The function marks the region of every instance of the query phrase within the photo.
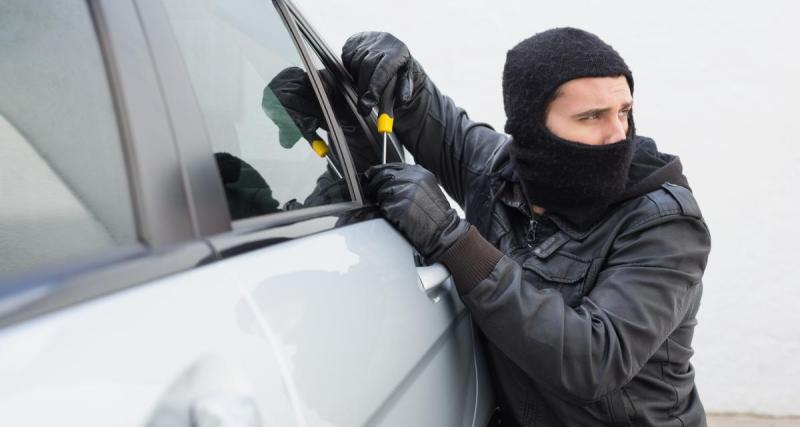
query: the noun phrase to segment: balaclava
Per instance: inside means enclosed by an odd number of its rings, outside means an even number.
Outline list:
[[[550,132],[545,125],[547,107],[559,86],[570,80],[583,77],[625,76],[633,93],[633,77],[625,62],[616,51],[593,34],[574,28],[556,28],[535,35],[521,42],[508,52],[503,74],[503,90],[504,104],[507,120],[504,131],[512,136],[510,152],[515,171],[530,202],[553,212],[560,213],[578,227],[589,226],[624,190],[634,146],[632,141],[634,133],[633,117],[629,115],[629,129],[626,139],[607,145],[590,145],[563,139]]]
[[[311,141],[319,139],[315,132],[323,125],[322,112],[317,102],[307,73],[299,67],[288,67],[277,74],[264,89],[262,99],[262,108],[265,113],[277,126],[279,130],[279,143],[284,148],[290,149],[302,138]]]

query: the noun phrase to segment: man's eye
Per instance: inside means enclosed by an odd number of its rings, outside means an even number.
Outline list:
[[[621,110],[619,114],[624,117],[629,115],[632,110],[633,109],[629,108],[627,109]]]
[[[583,121],[590,120],[594,120],[599,118],[599,114],[597,113],[590,113],[590,114],[580,117],[581,118],[579,120]]]

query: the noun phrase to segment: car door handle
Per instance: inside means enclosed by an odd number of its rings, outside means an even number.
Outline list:
[[[430,293],[447,286],[445,285],[449,283],[450,274],[446,267],[440,263],[435,263],[429,266],[425,266],[417,267],[417,272],[420,286],[425,293]]]
[[[214,426],[219,427],[236,426],[259,427],[264,424],[249,378],[225,358],[212,354],[201,356],[176,376],[158,401],[146,425],[148,427],[205,427]]]
[[[191,406],[190,410],[191,414],[191,427],[232,427],[236,426],[249,427],[261,427],[262,423],[260,418],[258,409],[253,398],[247,395],[225,394],[218,394],[203,397],[194,401]]]

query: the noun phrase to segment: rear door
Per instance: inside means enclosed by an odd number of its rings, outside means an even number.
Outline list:
[[[299,425],[472,425],[476,416],[476,364],[470,319],[448,280],[434,292],[426,292],[421,284],[413,250],[406,240],[362,201],[357,174],[378,161],[380,148],[367,124],[350,110],[352,90],[320,47],[321,43],[283,2],[229,1],[188,2],[161,0],[177,41],[177,52],[169,52],[166,42],[153,47],[156,58],[182,58],[187,78],[173,80],[189,82],[210,146],[205,157],[218,160],[226,195],[216,206],[231,217],[230,232],[209,231],[207,235],[223,266],[240,285],[258,315],[261,330],[275,348],[288,395]],[[172,109],[184,108],[182,84],[172,84]],[[200,152],[198,140],[188,137],[178,143],[188,151]],[[204,198],[202,185],[192,189],[194,198]],[[328,155],[320,155],[316,141],[322,141]],[[191,128],[188,124],[175,123],[176,128]],[[173,73],[175,69],[162,69],[160,74]]]

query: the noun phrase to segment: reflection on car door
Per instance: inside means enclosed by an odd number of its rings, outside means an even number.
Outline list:
[[[234,272],[263,318],[259,321],[281,358],[281,366],[288,370],[288,392],[305,425],[472,425],[475,395],[472,388],[475,378],[470,319],[451,288],[438,295],[429,295],[420,288],[411,246],[382,219],[364,221],[239,255],[222,262],[228,271]]]

